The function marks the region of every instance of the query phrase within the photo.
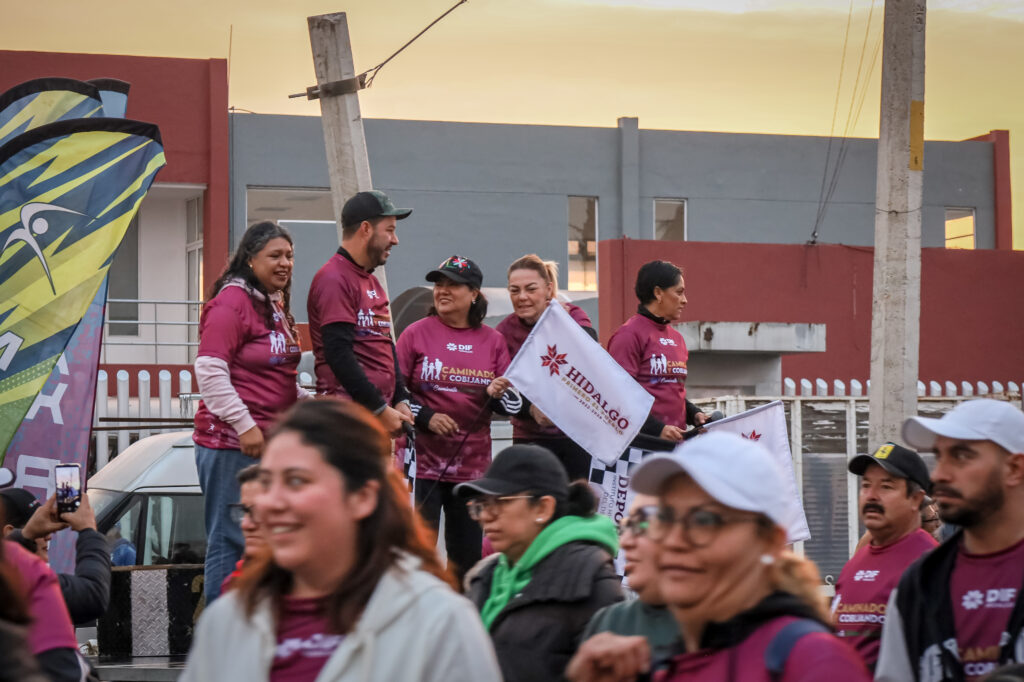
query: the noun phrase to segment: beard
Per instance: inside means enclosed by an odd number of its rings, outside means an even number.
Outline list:
[[[967,528],[975,527],[980,524],[1002,508],[1005,502],[1005,493],[1003,489],[1001,473],[997,470],[992,472],[981,492],[977,495],[970,497],[960,496],[961,504],[955,507],[941,503],[937,503],[939,518],[945,523],[958,525]],[[960,492],[950,488],[945,489],[958,494]]]
[[[372,239],[367,243],[366,250],[367,257],[371,265],[371,268],[375,268],[385,264],[386,260],[385,253],[390,246],[390,241],[386,238],[382,240],[376,240]]]

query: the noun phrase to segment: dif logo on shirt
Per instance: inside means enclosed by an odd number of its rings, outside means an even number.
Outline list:
[[[970,590],[965,593],[961,600],[962,607],[966,610],[975,610],[983,606],[987,609],[990,608],[1012,608],[1016,602],[1017,589],[1013,588],[988,589],[984,593],[980,590]]]

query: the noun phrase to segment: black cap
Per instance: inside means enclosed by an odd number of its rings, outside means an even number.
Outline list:
[[[16,528],[22,528],[31,517],[40,504],[33,494],[24,489],[16,488],[0,490],[0,498],[3,502],[4,508],[4,524],[9,524]]]
[[[393,216],[400,220],[408,217],[413,209],[396,208],[385,193],[377,190],[359,192],[346,201],[342,210],[342,226],[358,225],[367,220],[385,216]]]
[[[552,452],[541,446],[525,444],[517,444],[504,449],[496,456],[483,478],[459,484],[455,488],[456,494],[463,498],[470,498],[482,495],[510,495],[529,491],[538,495],[550,495],[561,501],[568,498],[569,481],[567,472],[562,464]]]
[[[479,267],[472,260],[456,255],[452,255],[443,262],[435,269],[427,273],[425,279],[429,282],[435,282],[444,277],[458,283],[466,284],[478,290],[482,285],[483,275]]]
[[[888,443],[878,448],[872,455],[863,454],[856,456],[849,462],[848,469],[852,474],[862,476],[870,464],[877,464],[891,474],[917,483],[926,493],[930,492],[931,484],[929,473],[926,464],[919,454],[907,448],[892,443]]]

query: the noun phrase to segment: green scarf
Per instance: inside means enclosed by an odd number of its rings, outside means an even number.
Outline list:
[[[513,596],[519,594],[531,580],[533,568],[557,548],[574,541],[589,541],[601,544],[614,556],[618,553],[618,539],[614,523],[604,515],[596,514],[590,517],[564,516],[551,523],[540,532],[517,563],[511,567],[505,554],[499,556],[492,578],[489,595],[481,610],[481,616],[485,627],[489,629],[499,613],[504,609]]]

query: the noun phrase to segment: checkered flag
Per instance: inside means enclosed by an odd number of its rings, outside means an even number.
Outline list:
[[[414,508],[416,507],[415,496],[416,464],[416,459],[415,438],[407,435],[396,442],[396,460],[401,463],[401,469],[405,478],[410,494],[410,499]]]
[[[643,459],[654,453],[638,448],[629,448],[612,464],[606,466],[602,461],[592,457],[589,481],[598,499],[598,513],[604,514],[618,524],[626,515],[634,495],[629,483],[632,471]],[[615,560],[616,571],[620,576],[624,575],[623,569],[625,560],[621,550]]]

